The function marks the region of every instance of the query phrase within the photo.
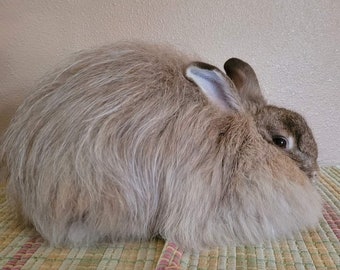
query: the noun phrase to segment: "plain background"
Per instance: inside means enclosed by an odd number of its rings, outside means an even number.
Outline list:
[[[58,1],[32,0],[28,1],[12,0],[0,0],[0,134],[4,131],[18,106],[33,88],[39,78],[68,55],[78,50],[90,48],[120,40],[142,40],[172,44],[187,53],[198,55],[204,60],[221,68],[226,60],[231,57],[238,57],[250,63],[255,70],[267,100],[271,103],[292,109],[302,114],[310,124],[319,146],[319,160],[321,165],[340,164],[340,50],[340,1],[336,0],[275,1],[263,0],[243,0],[239,1],[217,0],[148,0],[98,0]]]

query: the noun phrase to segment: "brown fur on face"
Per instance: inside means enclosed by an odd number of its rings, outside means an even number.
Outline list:
[[[300,169],[304,171],[311,180],[314,181],[316,176],[315,174],[319,169],[317,162],[318,153],[316,144],[311,131],[306,122],[299,114],[285,109],[272,106],[265,106],[259,110],[255,116],[256,124],[260,134],[269,142],[273,143],[272,137],[280,134],[287,138],[289,137],[293,138],[291,149],[284,150],[288,155],[292,159],[296,162]]]
[[[232,79],[236,86],[242,99],[243,104],[254,118],[258,131],[266,141],[275,146],[275,137],[279,136],[285,138],[290,145],[281,148],[291,159],[295,161],[298,167],[305,172],[313,183],[317,180],[319,168],[317,163],[318,151],[316,143],[311,130],[303,117],[297,113],[292,111],[267,104],[262,95],[260,87],[254,70],[246,63],[236,58],[232,58],[227,61],[224,66],[227,74]]]
[[[235,243],[257,243],[291,234],[297,230],[316,224],[321,214],[321,198],[297,163],[283,151],[264,139],[247,107],[252,101],[244,101],[231,80],[215,68],[208,69],[192,64],[192,60],[170,48],[139,43],[120,43],[75,55],[65,64],[46,77],[28,99],[21,105],[3,139],[0,156],[9,173],[8,182],[8,197],[17,205],[21,215],[27,220],[53,245],[75,245],[88,244],[104,240],[115,241],[131,239],[147,239],[159,235],[187,249],[200,249]]]

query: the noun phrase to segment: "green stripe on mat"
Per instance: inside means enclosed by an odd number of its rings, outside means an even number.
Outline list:
[[[13,215],[8,207],[3,193],[4,189],[0,187],[0,268],[5,269],[90,269],[155,269],[159,270],[168,269],[284,269],[340,269],[340,246],[339,242],[340,232],[340,167],[322,167],[318,188],[325,202],[324,217],[314,230],[300,232],[293,237],[279,242],[273,242],[257,246],[226,247],[199,253],[184,252],[174,244],[157,239],[152,241],[139,243],[101,244],[94,247],[74,248],[53,248],[48,246],[34,230],[17,224]]]

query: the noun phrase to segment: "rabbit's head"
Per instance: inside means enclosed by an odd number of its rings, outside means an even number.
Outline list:
[[[224,69],[235,85],[238,91],[244,109],[253,115],[258,131],[266,141],[276,146],[286,153],[288,156],[296,162],[300,169],[304,171],[313,183],[317,178],[318,166],[317,162],[318,152],[316,143],[311,130],[303,117],[297,113],[290,110],[269,105],[263,97],[261,91],[255,72],[250,65],[236,58],[230,58],[224,65]]]
[[[214,66],[199,62],[192,63],[188,68],[186,72],[187,78],[195,82],[200,88],[212,103],[223,110],[246,113],[252,116],[256,124],[257,130],[267,142],[274,145],[291,158],[313,183],[317,180],[319,168],[317,162],[318,152],[316,143],[311,130],[305,120],[300,114],[284,108],[268,105],[262,94],[255,72],[250,65],[236,58],[231,58],[223,65],[227,75]]]

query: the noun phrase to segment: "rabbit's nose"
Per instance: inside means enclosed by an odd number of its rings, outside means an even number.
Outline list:
[[[312,171],[309,175],[310,181],[311,179],[312,184],[316,184],[318,180],[319,175],[318,171]]]

